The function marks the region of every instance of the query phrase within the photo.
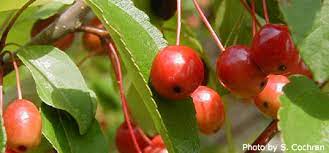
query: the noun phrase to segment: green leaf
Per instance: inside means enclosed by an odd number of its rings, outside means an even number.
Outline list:
[[[54,107],[60,109],[67,111],[71,115],[72,115],[77,122],[79,126],[80,133],[82,134],[86,133],[88,129],[92,124],[95,112],[95,105],[91,96],[92,95],[83,78],[79,70],[66,54],[56,48],[48,46],[32,46],[24,48],[18,52],[18,56],[21,60],[28,68],[30,70],[35,81],[38,94],[42,101],[49,105]]]
[[[328,16],[329,8],[329,0],[292,0],[287,2],[283,1],[280,1],[280,6],[285,19],[288,24],[295,42],[299,49],[300,53],[303,58],[305,62],[310,68],[314,75],[314,79],[319,82],[323,82],[329,78],[329,53],[328,51],[329,47],[327,44],[329,41],[328,32],[329,34],[329,20]],[[303,13],[303,15],[299,14],[307,10],[307,13]]]
[[[108,153],[108,144],[106,140],[101,131],[97,121],[94,118],[91,126],[84,135],[80,135],[78,131],[78,127],[75,123],[73,118],[67,113],[62,111],[43,104],[41,108],[42,115],[43,129],[43,134],[46,138],[52,145],[56,149],[58,153]]]
[[[51,153],[53,151],[53,147],[52,146],[44,136],[43,136],[41,140],[41,142],[37,147],[32,149],[27,152],[28,153]]]
[[[1,1],[0,12],[2,11],[15,10],[16,10],[20,8],[27,2],[29,1],[27,0],[20,0],[18,1],[14,0],[16,1],[10,0],[3,0]],[[31,6],[36,6],[46,4],[53,2],[56,2],[64,4],[71,4],[75,1],[73,0],[38,0],[34,2]]]
[[[286,153],[291,153],[297,151],[292,150],[293,144],[304,145],[323,145],[325,150],[329,149],[328,133],[329,127],[329,114],[328,110],[329,106],[329,96],[321,91],[314,82],[303,76],[294,76],[289,78],[291,82],[284,87],[284,91],[285,95],[281,97],[282,106],[279,112],[279,119],[280,117],[279,127],[282,133],[284,142],[290,150],[287,150]],[[311,150],[303,150],[297,152],[301,153],[309,153]]]
[[[224,0],[218,10],[216,14],[215,24],[215,28],[218,32],[219,36],[221,40],[225,46],[230,46],[236,44],[244,44],[249,46],[252,37],[251,34],[251,21],[249,13],[244,8],[240,3],[239,0]]]
[[[309,35],[311,31],[317,14],[320,10],[321,6],[321,0],[292,0],[288,1],[279,1],[280,7],[282,11],[284,17],[291,31],[292,35],[294,39],[297,44],[302,43],[303,39],[304,39]],[[303,11],[307,10],[307,13]],[[303,15],[300,14],[303,13]]]
[[[92,8],[93,12],[100,18],[105,26],[109,31],[119,51],[123,63],[127,71],[127,76],[131,82],[128,88],[135,88],[138,94],[134,96],[127,95],[129,105],[135,105],[129,109],[133,112],[131,113],[138,112],[138,116],[143,116],[143,118],[136,119],[141,127],[145,130],[149,128],[152,129],[154,125],[156,129],[159,133],[160,132],[170,153],[194,153],[199,152],[199,142],[195,118],[195,114],[192,102],[189,100],[182,102],[176,102],[161,100],[151,92],[150,87],[148,86],[150,70],[153,59],[159,50],[166,45],[166,43],[161,34],[155,27],[151,25],[147,16],[142,12],[136,8],[130,0],[87,0],[88,5]],[[149,125],[142,120],[149,120],[153,122],[153,125]],[[157,101],[158,105],[154,102]],[[140,109],[145,111],[141,112]]]

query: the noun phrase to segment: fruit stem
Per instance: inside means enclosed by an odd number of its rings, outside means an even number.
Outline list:
[[[21,90],[20,77],[18,66],[16,61],[15,58],[14,54],[9,51],[4,51],[3,54],[4,55],[7,53],[11,57],[13,66],[16,74],[16,81],[17,93],[18,99],[22,99],[22,94]]]
[[[141,128],[137,128],[139,133],[140,133],[142,137],[148,144],[149,145],[153,144],[152,143],[152,142],[146,134],[145,134]]]
[[[262,0],[263,9],[264,15],[265,20],[268,25],[270,22],[268,13],[266,0]]]
[[[247,4],[246,0],[240,0],[240,4],[241,2],[242,4],[246,10],[251,14],[249,15],[252,15],[252,11],[248,4]],[[255,20],[257,27],[261,27],[261,25],[257,19],[258,18],[254,18],[257,20]]]
[[[114,44],[112,44],[110,40],[106,39],[105,39],[108,49],[108,54],[113,66],[115,70],[117,81],[119,87],[120,97],[122,102],[122,106],[124,114],[125,120],[127,123],[130,134],[132,138],[133,142],[135,148],[138,153],[142,153],[142,152],[139,146],[135,135],[134,134],[133,129],[130,118],[129,113],[127,101],[124,93],[124,89],[122,79],[121,63],[120,62],[119,56],[115,47]]]
[[[179,46],[180,44],[181,28],[181,15],[182,17],[181,12],[182,14],[181,8],[182,10],[181,3],[182,5],[181,0],[177,0],[177,25],[176,40],[176,45]]]
[[[85,32],[94,34],[99,36],[100,37],[105,37],[109,35],[108,31],[107,31],[103,29],[90,26],[84,25],[80,26],[76,31],[81,32]]]
[[[16,13],[13,18],[12,18],[2,34],[0,41],[0,52],[4,49],[7,37],[9,32],[18,18],[23,12],[27,7],[37,0],[30,0],[22,6]]]
[[[196,8],[201,19],[206,26],[208,30],[211,34],[216,43],[216,44],[220,49],[221,51],[225,51],[225,49],[220,40],[211,26],[209,22],[203,12],[197,1],[198,0],[193,0],[193,2],[195,6],[195,8]]]
[[[273,120],[267,127],[259,136],[254,142],[252,145],[253,146],[266,146],[270,140],[274,137],[277,132],[278,134],[278,130],[277,126],[278,120]],[[248,150],[244,153],[257,153],[261,152],[261,150]]]
[[[257,30],[257,26],[255,20],[256,22],[255,9],[255,4],[254,0],[251,0],[251,6],[252,14],[251,12],[252,18],[252,33],[254,37],[255,35]]]

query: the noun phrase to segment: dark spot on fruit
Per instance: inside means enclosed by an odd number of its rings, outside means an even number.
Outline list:
[[[263,105],[266,109],[267,108],[269,107],[268,103],[269,102],[265,101],[264,100]]]
[[[263,80],[260,84],[260,88],[261,90],[264,89],[264,88],[267,83],[267,79]]]
[[[181,87],[177,86],[174,86],[173,89],[174,92],[177,93],[181,93],[182,91]]]
[[[288,68],[283,64],[280,64],[282,65],[279,65],[278,70],[280,71],[284,71]]]
[[[19,145],[17,149],[22,152],[23,152],[27,151],[27,147],[23,145],[20,145],[20,147]]]

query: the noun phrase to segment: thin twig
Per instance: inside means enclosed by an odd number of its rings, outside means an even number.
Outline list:
[[[181,8],[182,10],[181,4],[181,0],[177,0],[177,26],[176,41],[176,45],[180,45],[180,41],[181,29],[181,18],[182,14],[181,16],[182,13]]]
[[[253,146],[266,146],[271,139],[278,133],[278,129],[277,126],[278,120],[273,120],[268,126],[259,136],[254,142],[252,145]],[[262,150],[248,150],[244,153],[258,153]]]
[[[94,34],[100,37],[105,37],[109,35],[108,31],[104,30],[105,29],[98,28],[91,26],[85,25],[80,26],[79,29],[78,27],[76,31],[79,32],[85,32]]]
[[[262,0],[263,9],[264,15],[265,20],[268,25],[270,22],[268,13],[266,0]]]
[[[252,17],[252,32],[253,38],[256,34],[257,30],[256,19],[257,21],[255,14],[255,4],[254,0],[251,0],[251,5],[252,15],[251,13]]]
[[[0,52],[4,49],[7,37],[9,32],[18,18],[24,11],[29,6],[34,2],[37,0],[30,0],[22,6],[16,13],[13,18],[12,18],[2,34],[0,41]]]
[[[221,42],[216,33],[213,29],[203,12],[197,1],[198,0],[193,0],[193,2],[201,19],[206,26],[208,30],[211,34],[216,43],[216,44],[220,49],[221,51],[225,51],[225,49]]]
[[[240,2],[244,7],[250,14],[251,16],[252,14],[252,13],[251,9],[247,3],[246,0],[240,0]],[[261,25],[257,19],[256,17],[256,20],[255,20],[258,27],[261,27]]]
[[[121,66],[120,59],[115,46],[114,45],[109,39],[105,39],[107,50],[108,48],[108,54],[113,66],[115,70],[117,81],[119,88],[120,96],[122,103],[122,107],[125,119],[125,120],[127,123],[129,131],[133,141],[134,145],[135,148],[138,153],[142,153],[141,149],[139,146],[138,142],[134,133],[129,113],[128,106],[124,91],[122,75],[122,71]]]

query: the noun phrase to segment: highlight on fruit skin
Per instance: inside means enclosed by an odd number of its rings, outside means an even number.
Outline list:
[[[120,125],[116,132],[115,141],[116,146],[119,153],[138,153],[135,148],[133,141],[133,140],[131,137],[128,126],[126,122],[125,122]],[[144,148],[148,146],[148,142],[145,140],[140,132],[140,130],[135,126],[133,126],[133,132],[136,137],[136,139],[140,148],[143,150]]]
[[[201,133],[206,134],[212,134],[216,132],[221,128],[224,123],[225,119],[225,115],[224,106],[220,96],[217,92],[212,89],[205,86],[199,86],[191,95],[195,107],[197,123]]]
[[[289,84],[289,80],[286,76],[280,75],[269,75],[267,78],[268,80],[262,92],[254,98],[254,102],[258,109],[265,114],[275,119],[276,117],[277,119],[277,114],[281,104],[280,97],[282,94],[283,96],[283,88],[288,82]]]
[[[267,74],[285,74],[293,71],[293,69],[297,66],[301,59],[298,51],[293,42],[291,35],[287,26],[278,24],[266,24],[257,32],[252,41],[251,50],[251,57],[254,62]]]
[[[58,15],[54,15],[46,19],[41,19],[35,22],[33,26],[30,35],[32,39],[34,37],[46,28],[54,21],[57,19]],[[73,34],[75,33],[69,33],[64,36],[60,38],[54,42],[53,43],[54,46],[64,51],[65,50],[69,48],[72,44],[74,40],[75,35]]]
[[[151,72],[151,83],[156,92],[161,96],[167,99],[173,100],[177,100],[181,99],[188,98],[193,91],[200,85],[204,82],[205,69],[202,61],[198,54],[191,48],[184,46],[178,46],[168,46],[162,49],[156,56],[153,61]]]
[[[260,93],[263,88],[264,83],[266,76],[252,60],[250,54],[250,50],[247,46],[241,45],[236,45],[228,47],[224,52],[222,52],[217,59],[216,66],[217,77],[222,84],[235,95],[239,97],[248,99],[253,97]]]
[[[42,125],[41,116],[39,111],[37,107],[31,102],[27,100],[23,99],[17,99],[9,104],[4,113],[3,118],[7,136],[7,146],[14,151],[19,152],[25,152],[39,145],[41,140],[41,135]]]
[[[101,40],[99,36],[96,35],[91,33],[85,32],[82,37],[84,47],[89,50],[93,52],[102,53],[106,52]],[[89,21],[88,25],[92,26],[97,28],[104,29],[104,27],[98,18],[96,18],[96,17]]]

